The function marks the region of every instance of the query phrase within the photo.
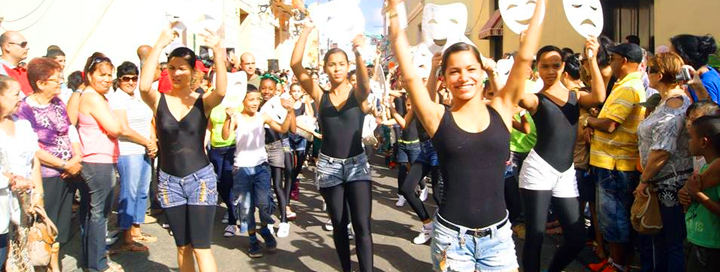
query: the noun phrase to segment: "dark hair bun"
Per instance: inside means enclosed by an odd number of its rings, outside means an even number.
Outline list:
[[[715,40],[713,36],[709,34],[708,34],[704,36],[698,36],[698,50],[701,54],[705,55],[709,55],[716,54],[717,52],[717,45]]]

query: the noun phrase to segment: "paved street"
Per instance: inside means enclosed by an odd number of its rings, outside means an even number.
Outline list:
[[[290,234],[287,238],[278,238],[278,249],[258,259],[252,259],[247,256],[248,240],[247,236],[227,238],[222,237],[224,226],[220,222],[225,208],[218,208],[214,229],[212,249],[218,265],[218,271],[337,271],[339,267],[330,232],[324,230],[322,226],[328,219],[326,213],[322,211],[322,200],[310,179],[302,178],[300,200],[290,202],[298,217],[291,225]],[[415,245],[410,241],[417,235],[420,223],[408,205],[401,208],[395,207],[396,195],[396,171],[373,165],[374,186],[373,191],[373,218],[372,225],[376,271],[432,271],[428,245]],[[158,224],[143,225],[143,231],[159,238],[157,242],[147,244],[151,251],[143,253],[121,253],[110,258],[123,265],[126,271],[177,271],[176,254],[173,238]],[[63,271],[73,271],[76,267],[76,260],[79,250],[79,232],[76,232],[72,242],[65,247],[68,253],[63,259]],[[543,268],[547,266],[554,252],[553,248],[562,238],[558,236],[546,236],[543,252]],[[570,265],[566,271],[585,271],[583,264],[594,257],[589,249],[585,249],[577,260]],[[430,196],[426,202],[429,211],[436,209]],[[518,257],[521,253],[522,241],[517,239]],[[358,270],[355,254],[353,255],[353,269]],[[311,172],[305,171],[305,177],[312,177]],[[380,162],[381,158],[376,156],[374,162]],[[110,229],[114,228],[114,223],[110,223]]]

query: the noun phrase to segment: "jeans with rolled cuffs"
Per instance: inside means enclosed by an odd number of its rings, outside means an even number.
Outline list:
[[[123,155],[118,158],[118,171],[120,175],[120,188],[118,214],[118,221],[119,229],[127,230],[134,224],[138,225],[144,223],[145,213],[147,206],[152,167],[149,156],[145,154],[136,154],[132,155]]]
[[[248,229],[250,233],[255,232],[257,224],[254,213],[256,207],[259,210],[261,225],[273,224],[274,220],[271,217],[274,211],[274,203],[271,192],[271,180],[269,166],[266,162],[262,164],[252,167],[239,167],[235,169],[232,193],[233,198],[232,202],[235,209],[235,216],[248,224]]]

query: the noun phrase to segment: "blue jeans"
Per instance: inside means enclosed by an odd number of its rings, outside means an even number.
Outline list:
[[[439,166],[439,161],[438,156],[435,150],[431,140],[426,140],[428,141],[421,142],[421,151],[417,158],[417,161],[432,166]]]
[[[316,183],[319,188],[327,188],[336,186],[345,183],[356,181],[367,181],[372,180],[370,172],[368,160],[366,154],[362,153],[354,157],[343,159],[334,158],[321,153],[318,158],[316,165]]]
[[[8,240],[8,235],[6,234],[0,234],[0,268],[1,270],[7,258]]]
[[[647,235],[640,235],[640,247],[642,271],[653,271],[657,272],[672,271],[684,271],[685,267],[685,257],[683,244],[686,236],[685,215],[682,210],[682,206],[678,205],[671,207],[666,207],[660,203],[660,211],[663,227],[660,233],[651,236]]]
[[[253,167],[240,167],[235,170],[232,192],[233,199],[232,203],[235,208],[235,216],[248,225],[248,230],[252,233],[256,228],[256,224],[254,212],[257,207],[260,214],[260,220],[262,225],[273,224],[274,220],[271,217],[274,211],[274,202],[272,198],[271,185],[271,179],[268,163],[264,163]]]
[[[161,170],[158,176],[158,197],[160,204],[163,208],[169,208],[183,205],[216,206],[218,196],[217,187],[217,177],[211,164],[208,164],[207,166],[185,177],[178,177],[168,174]]]
[[[233,211],[231,191],[233,186],[233,166],[236,147],[234,145],[233,146],[223,147],[214,147],[210,148],[208,155],[210,162],[213,164],[215,172],[218,177],[218,183],[217,187],[220,196],[227,207],[228,213],[228,225],[236,225],[237,220]]]
[[[631,234],[630,211],[634,198],[632,194],[637,185],[640,176],[638,172],[632,171],[628,172],[592,167],[592,170],[595,175],[597,183],[597,197],[598,221],[605,240],[612,243],[626,243],[630,242]]]
[[[413,163],[417,159],[421,152],[421,146],[419,142],[417,143],[398,143],[397,163]]]
[[[134,155],[123,155],[118,158],[118,169],[120,176],[120,188],[118,214],[118,219],[119,229],[126,230],[130,228],[133,224],[138,225],[144,223],[151,178],[151,164],[149,156],[142,154]]]
[[[94,163],[82,163],[81,177],[86,181],[80,186],[81,200],[79,221],[81,225],[81,267],[87,268],[91,271],[105,271],[108,267],[108,258],[106,252],[106,240],[108,216],[111,210],[113,197],[112,190],[116,183],[116,164]]]
[[[460,229],[460,231],[456,231],[438,223],[436,218],[433,222],[434,229],[433,230],[431,246],[431,257],[434,271],[507,271],[519,268],[517,260],[510,223],[506,223],[503,227],[497,228],[500,222],[487,227],[492,232],[484,237],[476,237],[465,232],[471,229],[458,225],[454,225]]]

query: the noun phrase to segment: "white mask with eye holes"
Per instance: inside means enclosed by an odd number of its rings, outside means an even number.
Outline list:
[[[597,37],[601,34],[604,24],[604,20],[602,6],[599,0],[563,0],[564,11],[570,25],[583,37],[588,38],[591,36]]]
[[[422,29],[424,41],[431,53],[441,52],[446,48],[458,42],[472,43],[465,35],[465,31],[467,23],[467,7],[461,3],[447,4],[449,5],[426,4],[423,11],[422,24]]]
[[[537,0],[499,0],[498,5],[503,20],[506,26],[514,33],[518,34],[527,29],[534,12],[536,6]],[[540,16],[544,17],[544,12],[542,12]]]

